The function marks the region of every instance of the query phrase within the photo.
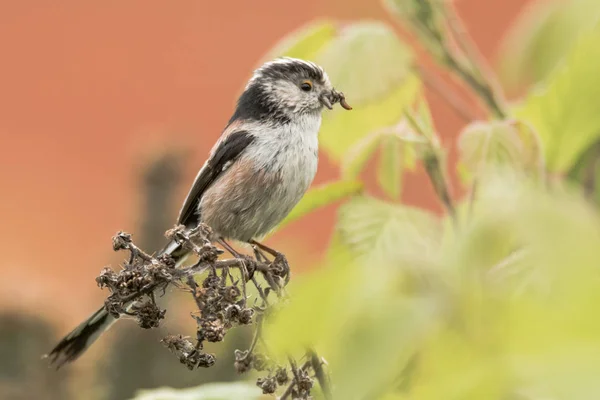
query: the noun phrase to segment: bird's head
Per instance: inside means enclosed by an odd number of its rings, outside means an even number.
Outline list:
[[[325,71],[315,63],[298,59],[285,57],[276,59],[266,63],[255,71],[239,100],[235,116],[255,120],[275,119],[284,122],[306,114],[317,114],[325,107],[331,109],[333,105],[338,102],[346,109],[352,109],[345,101],[343,94],[334,89]]]

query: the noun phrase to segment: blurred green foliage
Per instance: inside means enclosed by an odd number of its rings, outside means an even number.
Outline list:
[[[419,92],[420,82],[411,70],[412,50],[401,41],[389,26],[380,22],[362,22],[340,26],[328,21],[319,21],[292,34],[267,55],[266,60],[278,56],[286,56],[312,60],[323,66],[327,72],[334,86],[343,91],[355,109],[349,113],[338,107],[324,115],[320,138],[320,146],[332,160],[339,160],[351,146],[362,137],[376,129],[385,127],[398,121],[405,106],[411,105]]]
[[[233,399],[256,400],[268,399],[268,397],[262,395],[260,389],[253,385],[247,383],[239,382],[240,383],[222,384],[207,384],[196,388],[180,389],[174,389],[166,388],[150,391],[142,390],[131,400],[228,400]]]
[[[466,183],[475,177],[472,175],[492,169],[500,165],[507,165],[522,172],[537,176],[541,178],[544,176],[544,156],[540,141],[535,131],[527,124],[522,121],[507,121],[475,122],[465,127],[458,137],[459,161],[458,169]]]
[[[585,150],[600,138],[600,114],[597,110],[597,101],[600,96],[600,77],[598,73],[600,69],[600,24],[582,34],[565,56],[562,62],[547,79],[544,85],[532,91],[516,109],[516,115],[532,124],[543,141],[548,170],[562,172],[568,171]]]
[[[592,164],[592,192],[596,191],[600,153],[592,147],[600,138],[600,114],[596,106],[600,91],[600,28],[594,23],[592,1],[578,0],[549,8],[516,27],[505,53],[505,65],[513,64],[514,82],[530,75],[538,85],[510,109],[510,119],[468,123],[458,138],[459,166],[469,196],[454,200],[456,211],[442,216],[402,203],[402,174],[420,162],[424,164],[438,195],[444,190],[444,154],[417,75],[412,67],[416,57],[387,24],[375,20],[342,25],[320,20],[284,39],[268,56],[284,55],[314,60],[324,66],[334,84],[355,108],[350,113],[340,109],[325,114],[321,135],[322,152],[340,165],[340,180],[312,189],[284,223],[289,223],[320,207],[342,201],[331,246],[319,269],[291,280],[291,301],[272,313],[263,333],[274,358],[284,363],[288,354],[301,355],[310,346],[327,360],[336,399],[436,400],[443,399],[537,400],[548,399],[594,399],[600,397],[600,321],[595,314],[600,300],[600,222],[597,206],[583,197],[582,176],[566,172],[583,171]],[[431,39],[444,34],[446,11],[437,0],[386,1],[388,8],[402,21],[411,21]],[[258,391],[250,384],[237,383],[202,386],[184,391],[167,389],[141,393],[135,399],[257,399]],[[376,181],[385,198],[367,192],[362,185],[367,164],[377,157]],[[435,46],[449,42],[441,36]]]
[[[342,199],[358,194],[363,190],[363,186],[362,182],[355,180],[347,180],[343,181],[338,181],[313,187],[285,219],[279,225],[279,229],[288,224],[293,222],[314,211],[322,207]]]
[[[600,16],[600,3],[595,0],[535,0],[527,5],[509,32],[502,46],[499,56],[499,75],[505,87],[511,90],[520,88],[528,84],[542,82],[560,65],[564,56],[577,41],[580,35],[594,26]]]

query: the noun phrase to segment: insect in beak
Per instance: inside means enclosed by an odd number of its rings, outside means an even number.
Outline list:
[[[333,104],[334,104],[339,102],[342,107],[347,110],[352,110],[352,107],[346,102],[344,94],[341,92],[337,92],[334,88],[330,92],[324,93],[321,95],[319,99],[323,105],[329,109],[333,109]]]
[[[352,108],[346,101],[344,94],[341,92],[336,92],[337,100],[344,109],[348,110],[352,110]]]

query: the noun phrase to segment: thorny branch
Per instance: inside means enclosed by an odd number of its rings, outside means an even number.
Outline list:
[[[281,265],[285,260],[277,257],[271,261],[263,254],[256,252],[256,259],[236,253],[235,258],[218,260],[223,251],[214,246],[209,239],[211,235],[210,228],[202,225],[192,230],[179,225],[165,233],[169,239],[176,240],[181,247],[192,252],[197,258],[196,263],[185,266],[178,266],[174,258],[167,254],[149,255],[135,245],[130,235],[120,231],[113,239],[113,250],[129,250],[129,258],[119,272],[105,267],[96,279],[100,288],[109,288],[110,294],[105,302],[106,309],[117,318],[123,315],[134,317],[142,329],[156,328],[164,318],[167,310],[159,308],[154,297],[164,294],[169,285],[188,292],[193,296],[196,310],[191,314],[196,323],[196,338],[176,334],[168,335],[161,342],[190,370],[210,367],[216,363],[215,355],[203,352],[204,342],[222,342],[228,330],[237,325],[254,325],[254,333],[252,342],[248,350],[235,350],[235,368],[240,374],[252,369],[267,372],[267,376],[259,378],[257,384],[265,394],[275,394],[279,388],[287,385],[281,398],[309,399],[314,380],[309,374],[312,367],[327,399],[331,398],[329,384],[320,360],[314,351],[307,354],[309,361],[299,369],[294,359],[289,360],[293,375],[291,379],[285,366],[278,365],[270,355],[262,335],[263,323],[274,303],[268,296],[274,291],[281,300],[284,287],[289,280],[289,271]],[[250,307],[247,285],[254,285],[259,296]],[[196,281],[197,275],[207,273],[201,282]],[[259,278],[265,281],[269,287],[263,289]]]

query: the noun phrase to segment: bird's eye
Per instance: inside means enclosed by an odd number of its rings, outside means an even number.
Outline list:
[[[311,91],[313,87],[312,82],[308,81],[303,81],[300,86],[300,87],[303,91],[307,92]]]

